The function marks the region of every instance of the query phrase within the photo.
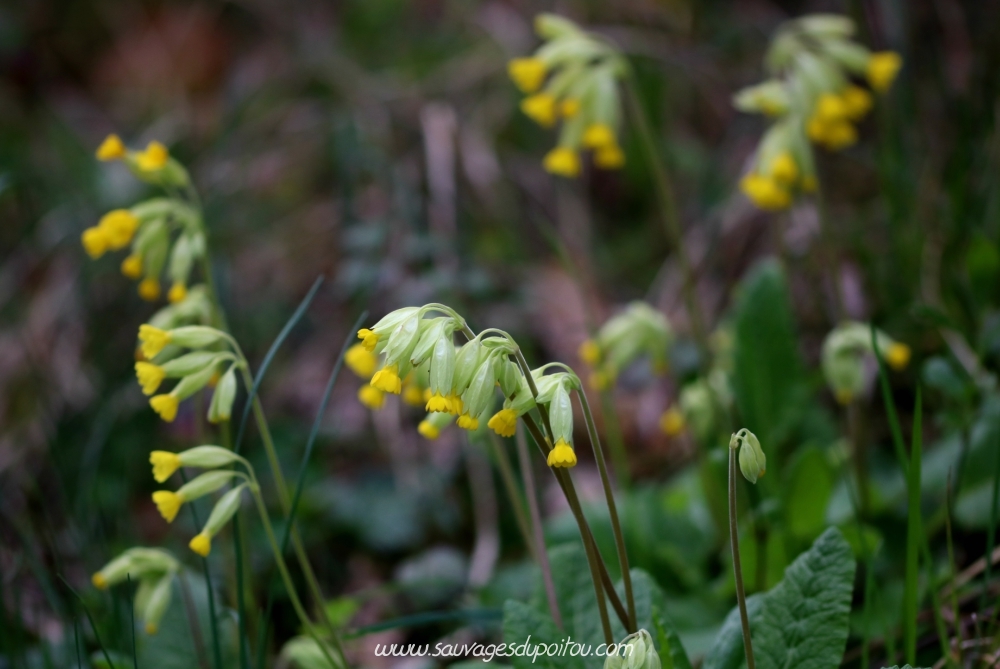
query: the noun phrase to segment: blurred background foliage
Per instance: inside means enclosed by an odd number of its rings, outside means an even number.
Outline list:
[[[643,99],[675,177],[688,251],[695,261],[700,301],[713,326],[726,324],[733,340],[733,385],[738,416],[764,443],[770,472],[750,494],[755,520],[745,534],[744,565],[752,591],[766,589],[829,523],[841,526],[855,547],[881,545],[872,568],[881,583],[876,636],[898,627],[906,494],[875,385],[851,422],[825,388],[819,369],[820,343],[840,317],[873,322],[915,350],[910,369],[891,378],[905,427],[919,379],[928,387],[923,496],[936,573],[949,570],[943,528],[951,519],[957,569],[984,555],[1000,416],[1000,399],[988,388],[1000,357],[1000,209],[997,87],[1000,68],[1000,5],[949,0],[628,0],[624,2],[457,0],[154,2],[39,0],[0,6],[0,573],[6,666],[58,659],[80,613],[58,576],[76,585],[121,549],[138,543],[187,550],[155,513],[146,455],[154,448],[176,450],[205,440],[196,399],[168,426],[147,409],[132,376],[135,331],[152,312],[109,259],[90,263],[80,249],[79,234],[106,210],[137,200],[145,189],[120,168],[97,165],[92,150],[111,131],[137,146],[158,138],[187,166],[204,197],[214,266],[234,334],[256,363],[317,275],[328,279],[305,319],[284,345],[261,391],[286,468],[296,466],[327,375],[356,315],[437,300],[457,307],[476,329],[499,326],[513,333],[535,364],[558,359],[584,370],[576,349],[591,330],[632,299],[646,299],[687,334],[679,268],[656,219],[652,184],[634,134],[625,132],[626,169],[562,181],[545,174],[539,161],[552,139],[520,113],[505,61],[535,48],[530,19],[539,11],[557,11],[613,39],[634,62]],[[419,412],[396,402],[372,415],[355,398],[359,380],[343,375],[327,413],[301,514],[304,537],[337,617],[350,630],[425,611],[468,611],[367,633],[350,642],[356,664],[391,665],[369,651],[376,642],[479,637],[495,629],[504,598],[528,598],[536,578],[497,478],[492,451],[449,430],[432,443],[415,434]],[[725,541],[725,450],[712,440],[699,451],[691,434],[663,435],[658,418],[697,371],[697,349],[682,335],[665,379],[639,364],[622,375],[614,398],[634,484],[619,502],[633,565],[650,571],[667,594],[669,613],[692,655],[703,654],[732,603],[733,588]],[[762,56],[774,27],[788,18],[820,10],[854,17],[864,43],[904,55],[901,79],[867,122],[857,147],[820,158],[825,230],[814,199],[776,216],[756,211],[734,188],[764,126],[732,109],[730,94],[760,78]],[[128,650],[127,596],[83,592],[110,647]],[[870,505],[865,524],[855,524],[846,461],[849,442],[868,452]],[[550,546],[579,537],[550,476],[538,467]],[[585,454],[575,474],[586,501],[602,498],[593,459]],[[276,649],[297,631],[282,599],[274,619]],[[596,503],[592,522],[606,555],[613,550],[610,528]],[[261,593],[276,579],[269,559],[251,563]],[[169,660],[170,643],[143,650],[171,666],[192,666],[189,655]],[[264,539],[250,530],[250,555],[263,556]],[[499,560],[481,544],[493,535]]]

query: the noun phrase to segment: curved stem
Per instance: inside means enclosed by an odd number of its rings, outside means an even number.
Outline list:
[[[738,541],[736,493],[736,448],[729,448],[729,466],[728,470],[729,490],[729,529],[732,552],[738,604],[742,629],[742,633],[747,664],[747,669],[755,669],[750,630],[745,597]]]
[[[631,634],[637,632],[637,616],[633,593],[629,562],[626,548],[605,459],[599,437],[588,400],[584,392],[580,389],[577,394],[583,411],[591,443],[598,466],[604,490],[613,532],[615,537],[616,547],[623,581],[628,612],[629,624],[625,625],[627,633]]]

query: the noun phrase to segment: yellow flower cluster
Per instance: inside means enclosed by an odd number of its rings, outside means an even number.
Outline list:
[[[568,20],[551,14],[542,14],[535,18],[536,31],[546,42],[532,56],[512,59],[508,65],[509,76],[520,90],[527,95],[520,104],[522,112],[544,128],[550,128],[563,121],[558,144],[544,157],[543,166],[550,173],[569,178],[578,176],[581,170],[580,149],[591,149],[595,166],[604,169],[619,169],[625,165],[625,156],[615,135],[620,119],[620,105],[617,82],[625,72],[625,63],[621,55],[605,41],[587,33]]]
[[[863,393],[873,380],[866,359],[871,360],[874,353],[871,325],[864,323],[849,321],[840,324],[829,333],[823,343],[821,354],[821,366],[830,389],[839,404],[847,405]],[[900,371],[908,366],[911,356],[911,350],[907,345],[896,341],[877,328],[874,333],[879,353],[893,370]]]
[[[790,207],[796,194],[814,192],[818,186],[810,142],[831,151],[839,151],[854,144],[858,137],[856,124],[868,114],[874,104],[871,93],[859,83],[864,82],[877,93],[888,90],[902,65],[900,56],[893,52],[874,53],[852,40],[855,25],[849,18],[833,15],[811,15],[785,23],[777,32],[766,58],[772,78],[738,92],[734,97],[734,106],[743,111],[760,113],[775,120],[758,147],[751,169],[740,181],[740,189],[758,208],[768,211],[782,210]]]
[[[666,373],[668,366],[668,352],[674,338],[672,328],[664,315],[643,302],[636,301],[630,304],[621,312],[604,323],[593,338],[585,340],[578,349],[578,355],[592,370],[589,382],[594,389],[605,390],[613,385],[619,373],[641,357],[649,358],[655,374]]]

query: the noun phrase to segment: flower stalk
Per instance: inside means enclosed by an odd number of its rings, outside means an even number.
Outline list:
[[[747,664],[747,669],[755,669],[752,645],[740,557],[738,537],[736,487],[737,446],[734,445],[738,438],[734,433],[729,448],[728,487],[729,507],[729,530],[733,562],[737,599],[740,617],[744,647]],[[747,432],[743,429],[740,433]]]

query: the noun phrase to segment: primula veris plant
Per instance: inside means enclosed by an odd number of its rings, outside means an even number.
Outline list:
[[[821,360],[823,373],[832,393],[839,403],[847,405],[865,390],[866,382],[874,375],[865,373],[867,369],[873,372],[875,363],[871,325],[859,322],[843,322],[827,335],[822,346]],[[907,345],[896,341],[880,330],[876,329],[875,336],[879,349],[879,353],[889,366],[897,371],[905,369],[909,363],[911,352]]]
[[[546,42],[531,56],[512,59],[508,65],[509,75],[520,90],[528,96],[521,101],[521,110],[542,127],[550,128],[561,122],[561,127],[557,146],[548,152],[543,161],[544,168],[550,173],[566,177],[577,177],[581,170],[581,152],[585,149],[593,152],[594,165],[603,169],[619,169],[625,164],[625,156],[618,139],[621,121],[619,82],[626,74],[626,64],[622,55],[603,38],[589,33],[567,19],[551,14],[539,14],[535,20],[536,33]]]
[[[619,373],[635,361],[644,356],[648,358],[656,374],[664,374],[668,369],[668,353],[674,339],[673,331],[667,318],[644,302],[632,302],[623,311],[605,322],[593,338],[589,338],[580,345],[578,351],[579,357],[593,369],[589,381],[594,389],[604,389],[613,385]]]
[[[135,592],[134,603],[135,610],[141,615],[146,633],[151,635],[157,633],[160,623],[170,604],[172,587],[174,581],[181,568],[180,562],[168,552],[161,549],[145,548],[130,548],[92,575],[92,583],[96,588],[104,590],[129,580],[138,581],[138,587]]]
[[[734,105],[742,111],[764,114],[773,122],[760,141],[749,171],[740,181],[740,188],[757,207],[771,211],[788,209],[797,193],[816,192],[818,183],[811,143],[832,151],[839,151],[855,143],[858,136],[856,124],[864,118],[873,106],[872,92],[882,93],[888,90],[902,64],[900,56],[892,52],[873,53],[853,40],[855,26],[849,18],[833,15],[812,15],[786,22],[777,31],[765,59],[770,78],[759,84],[741,90],[734,97]]]

